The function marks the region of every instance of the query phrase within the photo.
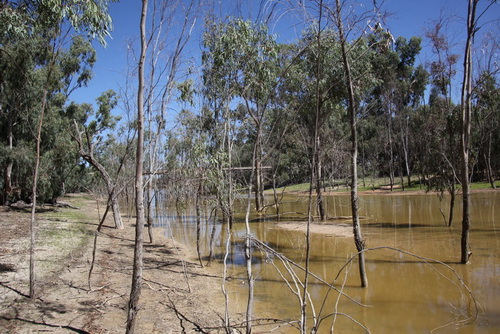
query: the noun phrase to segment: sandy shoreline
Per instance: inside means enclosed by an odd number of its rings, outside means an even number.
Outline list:
[[[88,288],[88,274],[92,257],[93,237],[97,224],[97,212],[95,200],[78,195],[60,200],[79,207],[76,220],[74,209],[60,209],[38,214],[37,267],[38,274],[39,298],[32,302],[28,297],[28,232],[29,213],[4,207],[0,211],[0,227],[3,232],[0,237],[0,326],[2,333],[32,333],[38,331],[48,331],[52,333],[125,333],[126,309],[130,291],[134,237],[134,221],[124,218],[125,230],[112,229],[112,219],[107,220],[99,236],[96,261],[91,280],[91,289]],[[145,243],[143,283],[137,333],[181,333],[184,327],[189,333],[197,325],[206,328],[214,328],[209,332],[219,332],[224,312],[223,296],[221,292],[222,278],[211,268],[202,268],[197,262],[188,260],[191,256],[186,248],[163,236],[161,230],[156,230],[154,244]],[[59,244],[55,247],[50,246],[57,240]],[[68,252],[60,252],[63,246]]]
[[[346,220],[342,220],[345,222],[332,221],[318,222],[314,222],[310,224],[310,233],[320,234],[337,237],[352,237],[352,224],[345,223]],[[281,222],[275,225],[285,230],[306,233],[307,229],[307,222],[298,222],[295,221],[291,222]]]

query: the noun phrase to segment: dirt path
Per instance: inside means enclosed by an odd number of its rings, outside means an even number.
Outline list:
[[[44,208],[38,216],[37,249],[37,277],[39,296],[34,302],[28,298],[28,254],[29,248],[28,227],[30,215],[28,210],[16,210],[6,207],[0,207],[0,333],[121,333],[125,332],[126,310],[130,289],[133,253],[134,221],[125,219],[126,229],[121,231],[111,228],[112,220],[107,221],[98,238],[97,258],[89,289],[88,278],[98,214],[95,201],[83,195],[73,195],[60,200],[80,208]],[[224,311],[221,289],[221,279],[208,268],[202,268],[197,264],[186,260],[186,251],[172,241],[163,237],[157,230],[155,244],[145,243],[144,264],[144,279],[137,333],[170,333],[193,332],[198,324],[207,332],[218,332]]]

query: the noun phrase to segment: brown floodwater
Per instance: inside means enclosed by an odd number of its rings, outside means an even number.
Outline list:
[[[472,251],[471,264],[460,265],[461,205],[457,203],[453,224],[451,228],[445,224],[441,210],[447,215],[449,198],[445,197],[441,202],[436,194],[363,195],[359,198],[362,229],[368,248],[388,247],[366,252],[366,263],[369,286],[361,289],[357,261],[341,270],[355,251],[353,239],[322,234],[311,234],[310,271],[343,292],[342,296],[315,278],[310,278],[308,288],[310,300],[308,311],[308,327],[320,319],[319,333],[362,333],[402,333],[500,333],[500,191],[486,191],[472,194],[471,215],[472,226],[470,240]],[[281,261],[277,256],[263,252],[254,246],[253,271],[256,279],[254,313],[256,318],[272,318],[286,320],[292,324],[274,329],[275,333],[294,333],[300,316],[300,300],[302,293]],[[272,211],[264,215],[251,214],[252,235],[296,263],[304,266],[306,242],[304,232],[283,230]],[[243,249],[245,200],[241,200],[235,209],[238,213],[231,237],[231,243],[228,260],[228,270],[233,279],[227,283],[230,309],[233,316],[244,313],[247,300],[246,274],[244,264]],[[159,213],[157,223],[178,241],[196,248],[196,218],[194,209],[189,206],[180,212],[166,208]],[[206,208],[201,222],[202,256],[208,257],[210,234],[215,227],[214,249],[215,257],[212,267],[221,272],[227,237],[226,227],[207,218],[211,213]],[[280,211],[287,213],[280,221],[305,221],[308,202],[305,196],[285,196]],[[325,201],[329,216],[350,216],[349,195],[325,196]],[[300,269],[293,267],[296,277],[301,280],[305,277]],[[259,328],[266,333],[277,326]],[[474,299],[479,308],[475,319]],[[350,223],[350,220],[334,220],[339,223]]]

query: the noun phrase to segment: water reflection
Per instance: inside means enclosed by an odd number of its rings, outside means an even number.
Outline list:
[[[362,307],[335,293],[314,278],[309,286],[316,313],[324,305],[321,316],[325,318],[320,332],[329,333],[334,317],[328,315],[335,312],[348,314],[367,327],[374,333],[423,333],[437,328],[436,333],[500,333],[500,240],[496,223],[500,218],[500,211],[494,208],[500,205],[500,192],[485,192],[472,194],[471,217],[472,224],[471,241],[473,254],[469,266],[457,264],[460,257],[460,205],[456,206],[455,219],[451,228],[447,227],[439,210],[448,211],[447,198],[441,203],[436,195],[363,195],[360,201],[361,221],[368,248],[386,246],[401,249],[424,258],[432,258],[443,262],[451,268],[388,249],[375,250],[367,254],[369,289],[359,289],[358,271],[355,265],[342,272],[335,284],[351,297],[372,307]],[[284,282],[283,277],[292,283],[292,278],[284,265],[276,257],[254,248],[254,259],[256,311],[258,316],[297,320],[300,316],[300,307],[298,299]],[[228,237],[225,225],[208,218],[208,212],[201,221],[201,250],[206,260],[209,253],[210,237],[214,231],[214,261],[220,263],[223,257],[226,239],[230,237],[232,242],[229,255],[230,275],[237,278],[230,283],[232,313],[243,312],[247,293],[243,284],[244,276],[243,238],[245,233],[243,221],[244,200],[235,209],[240,213],[236,218],[232,234]],[[352,239],[313,234],[311,238],[311,271],[331,283],[355,249]],[[303,233],[281,229],[272,211],[265,215],[252,215],[251,229],[254,236],[298,264],[304,264],[305,237]],[[196,247],[196,218],[194,209],[189,207],[178,214],[175,209],[166,207],[160,211],[155,224],[164,228],[180,242]],[[307,200],[297,196],[286,196],[280,211],[286,213],[282,221],[305,220]],[[456,271],[469,287],[483,308],[475,323],[458,325],[453,321],[466,319],[470,312],[469,298],[452,270]],[[349,196],[325,196],[329,217],[350,216]],[[335,320],[335,330],[344,333],[364,333],[363,329],[347,317],[338,315]],[[300,269],[295,269],[299,278],[304,276]],[[294,331],[287,327],[280,332],[286,333]]]

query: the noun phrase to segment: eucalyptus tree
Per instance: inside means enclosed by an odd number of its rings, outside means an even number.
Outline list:
[[[3,22],[7,21],[6,30],[2,31],[2,59],[4,54],[9,55],[5,50],[12,45],[25,43],[37,46],[24,50],[29,52],[25,59],[33,58],[32,63],[23,63],[24,68],[31,72],[34,81],[25,83],[35,84],[36,90],[32,91],[34,104],[27,108],[31,113],[31,118],[35,120],[36,125],[34,169],[32,187],[32,208],[30,230],[30,297],[35,298],[35,279],[34,256],[35,230],[35,215],[40,164],[42,134],[45,114],[51,109],[52,98],[61,103],[61,96],[56,93],[63,91],[68,94],[72,91],[61,89],[61,85],[68,87],[73,74],[80,73],[82,59],[67,68],[73,73],[63,81],[61,75],[64,71],[64,67],[59,67],[64,44],[71,35],[71,29],[78,34],[90,38],[97,37],[103,44],[111,26],[111,19],[107,11],[108,5],[108,0],[94,1],[69,1],[47,0],[45,1],[20,1],[3,3],[0,11]],[[86,75],[81,80],[77,80],[77,85],[83,84],[89,79],[88,72],[84,71]],[[25,85],[17,86],[19,96],[23,95],[22,90]],[[11,112],[8,116],[17,115],[17,112]],[[28,72],[23,72],[19,75],[26,76]],[[9,164],[5,171],[10,171]],[[74,59],[68,58],[69,63]]]
[[[412,37],[408,42],[403,36],[396,39],[395,48],[399,58],[396,71],[398,86],[396,100],[397,111],[396,118],[399,129],[401,148],[407,180],[408,187],[411,187],[412,165],[412,138],[410,125],[413,120],[414,110],[421,105],[428,82],[428,73],[422,65],[415,66],[415,61],[421,50],[421,37]]]
[[[247,114],[254,123],[254,147],[255,155],[253,163],[255,171],[254,186],[256,211],[262,211],[264,204],[263,192],[264,188],[264,181],[262,164],[265,157],[263,144],[264,140],[264,128],[274,96],[280,70],[278,59],[278,46],[273,36],[269,34],[265,25],[253,26],[248,22],[237,20],[235,24],[235,32],[234,41],[238,43],[235,45],[238,62],[241,66],[236,84],[237,94],[242,98]]]
[[[480,0],[469,0],[468,4],[466,34],[466,40],[464,49],[463,70],[463,77],[461,91],[461,120],[460,124],[461,162],[461,173],[460,177],[462,189],[462,225],[461,248],[461,263],[468,264],[471,253],[470,248],[469,233],[471,224],[470,219],[470,175],[469,169],[471,125],[472,121],[473,77],[473,44],[474,38],[477,32],[481,27],[478,21],[483,15],[487,11],[499,1],[495,0],[484,1],[485,5],[482,8],[478,6]]]
[[[500,169],[500,133],[497,131],[500,126],[500,94],[498,78],[498,74],[500,71],[500,65],[497,60],[498,53],[500,46],[500,37],[495,32],[495,25],[493,28],[485,32],[480,44],[476,49],[474,67],[475,76],[472,100],[473,106],[471,132],[471,154],[477,157],[476,168],[472,167],[478,174],[486,178],[492,188],[496,188],[495,181],[498,177],[498,172]]]
[[[374,12],[362,10],[360,14],[354,8],[350,8],[346,13],[346,3],[341,3],[340,0],[335,0],[334,3],[326,7],[337,32],[337,37],[340,45],[344,78],[344,82],[347,92],[345,103],[347,108],[350,128],[351,150],[351,205],[354,240],[358,253],[360,281],[362,287],[367,287],[368,283],[365,264],[365,241],[362,235],[359,219],[358,176],[358,125],[359,117],[365,113],[364,106],[366,103],[367,94],[373,89],[375,79],[370,74],[372,70],[371,64],[366,57],[371,57],[366,41],[363,37],[363,28],[361,28],[361,34],[350,42],[346,37],[353,34],[354,29],[359,29],[358,25],[371,17]],[[378,8],[373,8],[376,13]]]
[[[65,47],[46,47],[46,41],[33,33],[25,36],[12,36],[4,40],[0,48],[0,66],[2,73],[0,80],[0,125],[6,135],[1,138],[1,148],[4,153],[2,162],[4,200],[14,199],[12,195],[15,190],[21,199],[27,200],[31,196],[32,188],[32,178],[27,175],[33,172],[26,166],[33,164],[32,154],[35,141],[33,120],[36,119],[36,111],[40,104],[40,97],[45,87],[47,91],[46,104],[46,125],[42,128],[40,153],[42,173],[40,179],[40,188],[37,196],[43,201],[53,200],[59,196],[65,187],[77,184],[70,177],[75,165],[75,150],[70,149],[69,133],[67,129],[71,127],[71,117],[65,104],[73,91],[88,82],[91,77],[91,70],[96,58],[91,43],[81,36],[76,36],[70,39]],[[49,82],[45,79],[50,72]],[[58,41],[59,45],[63,43],[62,39]]]
[[[498,130],[500,127],[500,114],[498,111],[500,107],[500,89],[498,83],[494,74],[489,71],[485,71],[479,75],[476,80],[472,98],[473,102],[473,111],[471,123],[474,130],[471,134],[471,145],[478,160],[476,169],[480,173],[482,172],[486,177],[492,188],[496,189],[495,182],[496,177],[495,172],[500,169],[500,137]]]
[[[413,37],[409,40],[403,37],[393,38],[391,32],[376,24],[369,36],[368,43],[374,51],[372,62],[374,73],[379,81],[374,90],[370,100],[372,111],[369,117],[376,118],[375,122],[380,124],[379,130],[381,138],[387,138],[382,146],[386,149],[381,154],[386,156],[381,165],[388,165],[391,189],[395,183],[395,173],[398,168],[402,180],[405,171],[408,181],[408,186],[411,186],[411,150],[410,125],[414,109],[420,105],[427,85],[427,71],[421,66],[415,67],[416,57],[421,49],[421,38]]]
[[[431,147],[428,153],[430,159],[427,167],[431,170],[429,174],[434,176],[428,184],[429,189],[438,189],[441,193],[446,190],[450,195],[450,208],[448,218],[448,225],[452,225],[457,190],[456,185],[459,174],[459,166],[458,157],[455,152],[459,149],[459,125],[458,112],[456,106],[452,100],[452,88],[453,80],[457,72],[456,66],[459,59],[459,55],[454,53],[451,43],[446,34],[447,20],[441,19],[434,23],[432,27],[426,32],[426,36],[431,43],[432,49],[435,59],[429,63],[431,90],[429,97],[429,105],[433,122],[438,121],[442,130],[435,133],[437,137],[432,139],[439,145],[439,150]],[[443,133],[445,136],[443,141]]]
[[[276,124],[273,128],[277,130],[270,133],[270,138],[273,138],[271,142],[279,143],[279,151],[272,153],[280,156],[280,160],[272,159],[270,160],[279,162],[275,168],[279,170],[278,179],[278,184],[283,185],[306,182],[310,173],[309,169],[303,167],[308,165],[310,154],[309,125],[305,110],[306,106],[311,106],[307,102],[306,98],[307,92],[306,87],[309,87],[310,82],[307,78],[307,70],[304,64],[304,52],[307,52],[307,44],[299,39],[299,43],[293,43],[280,45],[280,54],[282,58],[282,63],[286,65],[287,71],[281,76],[281,80],[277,88],[276,104],[274,110],[270,114],[269,124]]]
[[[115,92],[110,90],[103,93],[97,100],[98,106],[98,110],[94,113],[92,106],[87,104],[80,106],[73,104],[69,106],[73,110],[81,109],[84,113],[78,121],[74,118],[74,128],[73,139],[77,142],[79,155],[94,168],[98,171],[105,184],[108,195],[108,203],[112,210],[116,229],[123,229],[124,227],[121,217],[120,207],[118,200],[119,191],[117,183],[117,179],[123,166],[126,156],[120,157],[121,163],[115,172],[116,174],[113,178],[109,171],[99,157],[99,151],[103,149],[103,133],[114,129],[119,118],[112,115],[111,110],[116,107],[118,100]],[[128,155],[128,148],[123,154]],[[95,119],[87,121],[91,117]]]
[[[479,0],[468,0],[467,30],[463,64],[464,70],[461,94],[461,174],[462,196],[462,226],[461,249],[461,263],[465,264],[469,262],[470,252],[469,238],[470,222],[469,181],[469,162],[470,142],[472,103],[472,86],[473,80],[472,65],[472,52],[473,40],[477,30],[476,14],[477,6]]]
[[[133,267],[131,288],[129,300],[127,307],[127,313],[126,334],[134,333],[139,309],[139,304],[141,292],[143,265],[143,232],[145,223],[144,200],[143,166],[144,152],[144,109],[145,65],[147,48],[146,35],[146,21],[148,9],[148,0],[143,0],[142,3],[139,28],[140,32],[140,56],[138,60],[138,79],[137,102],[137,138],[135,181],[135,206],[137,218],[136,219]]]
[[[298,91],[289,91],[297,100],[297,109],[296,122],[302,127],[306,133],[309,162],[314,175],[312,185],[315,189],[317,211],[321,220],[326,220],[326,211],[322,198],[322,191],[324,179],[323,173],[325,169],[324,164],[328,164],[327,153],[335,147],[342,136],[342,132],[340,118],[343,113],[342,108],[338,107],[347,94],[342,82],[343,78],[342,61],[340,49],[340,45],[336,39],[336,34],[331,28],[314,25],[305,32],[299,43],[303,51],[300,57],[295,61],[301,68],[301,83],[294,88]]]
[[[207,151],[207,146],[206,133],[202,131],[202,122],[201,117],[188,110],[184,109],[177,116],[179,126],[175,129],[177,140],[176,145],[170,149],[175,152],[170,159],[176,161],[175,166],[183,171],[183,178],[175,182],[181,183],[182,187],[191,191],[191,197],[195,197],[196,223],[196,248],[200,265],[203,266],[201,251],[201,208],[202,196],[206,188],[210,188],[214,182],[214,177],[217,172],[213,172],[210,167],[210,157]]]
[[[278,47],[276,42],[264,25],[257,25],[241,19],[230,18],[227,23],[208,22],[208,28],[205,34],[205,47],[209,49],[204,52],[204,78],[206,90],[205,96],[208,100],[214,113],[215,120],[222,115],[227,119],[230,103],[239,100],[245,108],[246,115],[251,121],[253,125],[254,148],[256,152],[256,157],[252,163],[255,169],[255,175],[253,180],[255,197],[255,205],[258,212],[263,208],[263,182],[262,165],[264,157],[263,146],[263,130],[268,111],[271,105],[277,83],[280,70],[278,63]],[[219,135],[217,147],[220,147],[221,140]],[[215,93],[216,89],[221,93]]]
[[[202,90],[203,100],[202,116],[203,122],[203,130],[206,134],[208,142],[207,148],[212,158],[213,171],[216,173],[213,186],[216,194],[218,205],[222,212],[226,222],[231,226],[233,221],[233,211],[234,191],[232,177],[234,137],[235,133],[236,118],[231,108],[231,104],[236,94],[233,82],[237,72],[237,65],[230,53],[223,53],[224,49],[228,47],[226,39],[221,38],[225,33],[225,24],[215,22],[214,18],[206,18],[203,40],[202,64],[203,72],[203,86]]]
[[[155,185],[157,171],[163,168],[165,156],[169,153],[164,150],[165,144],[166,122],[168,110],[177,92],[181,95],[181,99],[192,103],[193,90],[192,85],[192,79],[188,77],[192,71],[191,66],[185,67],[186,46],[191,37],[197,18],[197,13],[200,6],[200,1],[194,0],[183,2],[164,0],[156,0],[151,2],[151,9],[150,18],[147,28],[148,51],[145,72],[146,85],[145,90],[145,127],[146,132],[145,147],[147,177],[145,182],[147,186],[146,199],[147,222],[150,242],[153,242],[151,209],[158,190]]]

